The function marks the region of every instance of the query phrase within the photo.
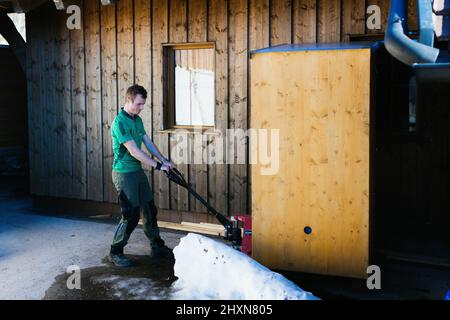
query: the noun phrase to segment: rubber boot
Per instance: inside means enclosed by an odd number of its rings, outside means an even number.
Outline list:
[[[128,258],[127,259],[123,253],[123,248],[116,248],[112,246],[111,245],[111,250],[108,259],[111,263],[118,267],[129,267],[133,264],[132,263]]]
[[[164,241],[160,238],[156,238],[156,239],[151,240],[151,248],[150,257],[152,258],[156,258],[165,256],[171,253],[172,251],[171,249],[166,246]]]

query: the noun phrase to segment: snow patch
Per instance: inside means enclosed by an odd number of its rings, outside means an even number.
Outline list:
[[[175,258],[174,274],[179,278],[172,284],[172,299],[203,299],[246,300],[319,300],[313,294],[304,291],[298,286],[281,275],[270,270],[246,255],[220,242],[197,234],[189,233],[186,237],[182,238],[180,243],[173,251]]]
[[[158,287],[152,280],[145,278],[135,278],[119,276],[113,275],[115,276],[101,276],[93,278],[91,282],[98,284],[107,284],[113,291],[113,296],[118,299],[125,300],[162,300],[166,299],[167,295],[167,290]]]

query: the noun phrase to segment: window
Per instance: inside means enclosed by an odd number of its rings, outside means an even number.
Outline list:
[[[213,44],[191,44],[167,46],[166,51],[167,56],[168,80],[168,126],[170,128],[209,127],[214,126],[215,110],[215,95],[214,48]]]

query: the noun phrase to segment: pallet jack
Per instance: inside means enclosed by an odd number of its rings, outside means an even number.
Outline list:
[[[169,171],[163,171],[169,180],[188,190],[188,192],[204,205],[207,209],[209,213],[213,215],[225,228],[224,239],[231,242],[233,248],[251,256],[252,250],[251,235],[252,237],[252,224],[250,215],[239,215],[231,216],[229,219],[214,208],[203,198],[199,195],[185,179],[183,175],[175,168],[173,168]],[[242,224],[242,227],[238,226]]]

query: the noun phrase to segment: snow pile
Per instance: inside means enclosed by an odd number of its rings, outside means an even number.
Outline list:
[[[195,234],[190,233],[186,237],[182,238],[180,243],[173,251],[176,259],[174,270],[175,274],[179,279],[173,283],[173,299],[203,299],[246,300],[317,300],[316,296],[304,291],[296,285],[279,274],[271,271],[246,255],[220,242]]]

